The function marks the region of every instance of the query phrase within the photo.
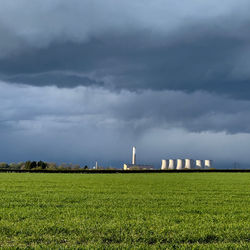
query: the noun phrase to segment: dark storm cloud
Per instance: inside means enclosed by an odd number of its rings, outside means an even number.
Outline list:
[[[82,74],[79,75],[75,73],[67,72],[56,72],[51,71],[51,72],[38,73],[30,74],[22,74],[14,75],[2,76],[2,79],[8,82],[19,83],[34,85],[38,86],[51,85],[56,85],[60,87],[74,87],[82,85],[83,86],[103,86],[104,84],[103,82],[92,79],[90,77],[82,75]]]
[[[19,82],[34,85],[52,85],[73,87],[79,85],[103,84],[109,87],[134,90],[143,89],[152,89],[159,90],[164,89],[190,91],[203,90],[227,95],[238,98],[250,99],[250,90],[249,85],[250,73],[248,68],[243,66],[243,62],[250,65],[250,36],[248,30],[250,19],[246,10],[250,5],[247,1],[231,1],[225,2],[214,8],[215,1],[200,3],[192,1],[184,1],[181,5],[168,1],[157,1],[153,4],[146,1],[143,5],[138,1],[123,3],[119,1],[108,1],[104,4],[100,2],[96,3],[74,1],[75,5],[62,1],[53,4],[46,1],[42,3],[30,4],[31,10],[23,9],[21,5],[18,14],[15,6],[8,4],[3,5],[11,15],[17,14],[12,21],[2,10],[4,31],[8,30],[6,41],[2,43],[4,51],[0,64],[0,70],[3,80],[11,82]],[[46,21],[42,22],[37,18],[53,11]],[[11,53],[7,51],[10,46],[14,48]],[[10,45],[7,41],[16,41]],[[70,76],[63,72],[70,71]],[[10,25],[5,25],[7,19]],[[20,24],[14,23],[16,19]]]
[[[76,85],[103,84],[110,87],[134,90],[139,89],[166,89],[192,91],[201,90],[226,94],[236,97],[248,98],[250,93],[248,86],[250,74],[243,77],[240,76],[245,72],[234,74],[239,62],[238,56],[247,52],[241,48],[247,48],[250,39],[240,41],[236,38],[219,37],[217,33],[205,33],[200,26],[200,34],[194,41],[190,41],[190,33],[187,37],[181,33],[173,44],[168,44],[167,41],[162,40],[163,45],[148,44],[147,46],[141,47],[142,41],[133,37],[104,37],[102,41],[94,40],[84,44],[54,44],[45,49],[35,50],[24,55],[9,58],[5,58],[0,61],[0,68],[3,75],[2,79],[12,82],[20,82],[38,85],[46,85],[55,84],[58,86],[65,86],[72,87]],[[71,78],[63,72],[67,70],[71,72]],[[145,34],[143,39],[149,39]]]

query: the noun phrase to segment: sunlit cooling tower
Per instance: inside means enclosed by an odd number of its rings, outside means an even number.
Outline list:
[[[212,161],[210,160],[204,160],[204,167],[207,168],[211,168],[212,166]]]
[[[191,161],[193,160],[189,159],[185,159],[185,164],[184,168],[187,169],[191,169],[192,167],[192,162]]]
[[[135,165],[136,163],[136,147],[133,147],[132,152],[132,165]]]
[[[195,164],[195,168],[200,169],[204,168],[203,167],[202,164],[202,160],[196,160]]]
[[[174,160],[173,159],[169,159],[168,161],[169,165],[168,163],[168,169],[172,169],[171,170],[175,169]]]
[[[161,171],[162,170],[168,169],[167,168],[167,160],[162,159]]]
[[[183,160],[181,159],[177,159],[177,164],[176,169],[179,170],[183,169]]]

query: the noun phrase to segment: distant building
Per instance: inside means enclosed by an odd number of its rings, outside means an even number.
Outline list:
[[[132,150],[132,164],[124,164],[123,166],[123,170],[152,170],[155,168],[151,165],[148,165],[136,164],[136,147],[133,147]]]
[[[124,170],[152,170],[155,168],[151,165],[147,165],[131,164],[124,164],[123,167]]]

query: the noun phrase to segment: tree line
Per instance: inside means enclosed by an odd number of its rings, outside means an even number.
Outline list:
[[[74,170],[85,169],[89,169],[87,165],[81,166],[78,164],[67,163],[63,163],[58,165],[55,163],[40,161],[25,161],[27,162],[11,163],[9,164],[5,162],[0,162],[0,169],[22,170]]]

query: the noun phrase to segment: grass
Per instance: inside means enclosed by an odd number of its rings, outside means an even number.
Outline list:
[[[150,249],[168,248],[199,249],[250,249],[250,217],[250,173],[189,173],[135,174],[64,174],[0,173],[0,248],[9,248],[17,247],[26,248],[70,248],[129,249],[133,248]]]

